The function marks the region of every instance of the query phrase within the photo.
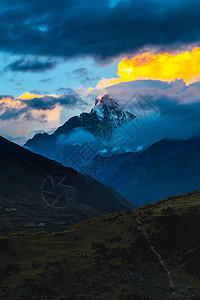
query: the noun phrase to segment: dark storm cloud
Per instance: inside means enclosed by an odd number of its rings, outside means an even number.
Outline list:
[[[14,71],[29,72],[45,72],[45,71],[53,69],[56,65],[56,64],[57,63],[48,61],[44,62],[34,60],[32,61],[28,60],[28,61],[21,59],[23,60],[17,60],[5,67],[5,71]]]
[[[58,103],[61,106],[65,106],[69,108],[78,107],[76,106],[81,106],[85,105],[84,101],[74,92],[70,93],[72,94],[58,96],[57,98],[49,96],[45,96],[41,98],[37,98],[25,100],[21,100],[21,102],[26,104],[26,107],[30,109],[41,110],[45,111],[46,110],[51,110],[55,108]]]
[[[37,0],[4,0],[4,4],[1,9],[0,18],[0,51],[11,51],[14,53],[58,56],[66,58],[89,55],[106,61],[123,53],[132,53],[145,46],[171,47],[180,46],[183,44],[199,42],[200,18],[200,5],[199,0],[162,0],[134,0],[118,2],[116,6],[109,6],[109,0],[104,0],[100,1],[92,0],[79,1],[75,0],[45,0],[41,1]]]
[[[69,108],[79,107],[83,107],[88,104],[82,100],[78,94],[71,90],[71,92],[67,94],[61,95],[57,97],[48,96],[46,95],[40,98],[26,99],[14,98],[10,96],[0,96],[0,120],[6,121],[19,119],[22,115],[24,119],[29,120],[35,120],[31,112],[35,110],[44,112],[50,110],[50,111],[54,109],[57,105]],[[40,115],[40,119],[36,121],[44,122],[44,115]],[[10,102],[14,105],[8,106],[5,99],[10,99]]]
[[[5,112],[3,112],[0,116],[0,120],[4,121],[15,120],[17,119],[22,115],[27,112],[27,109],[25,108],[16,109],[18,108],[7,108]]]

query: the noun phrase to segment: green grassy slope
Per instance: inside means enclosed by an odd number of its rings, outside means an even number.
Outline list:
[[[151,299],[157,300],[164,299],[200,300],[200,191],[185,195],[179,196],[137,209],[133,212],[127,212],[109,215],[89,220],[73,226],[64,232],[55,234],[39,233],[22,235],[18,234],[5,237],[0,239],[1,258],[0,256],[1,278],[0,299],[63,299],[103,299],[107,300],[124,299],[128,300]]]

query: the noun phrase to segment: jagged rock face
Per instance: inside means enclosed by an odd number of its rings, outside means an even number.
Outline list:
[[[117,128],[122,126],[126,123],[131,121],[131,120],[135,119],[135,116],[131,113],[123,108],[116,102],[114,100],[109,93],[105,92],[107,93],[100,94],[97,98],[95,102],[95,107],[91,110],[90,115],[96,115],[99,121],[100,121],[99,132],[97,129],[97,134],[106,139],[111,138],[112,134],[113,131]]]
[[[111,140],[114,130],[135,119],[135,116],[130,112],[126,110],[122,107],[113,99],[109,93],[104,93],[99,95],[95,101],[95,105],[90,113],[83,113],[79,116],[75,116],[71,118],[63,125],[57,129],[54,133],[50,135],[45,133],[43,134],[36,134],[32,139],[28,140],[25,146],[32,151],[58,161],[61,162],[60,156],[62,151],[62,161],[65,154],[64,150],[59,149],[57,142],[61,136],[70,135],[74,130],[78,128],[86,130],[94,136],[99,137],[105,140]]]
[[[79,116],[72,117],[62,126],[57,129],[54,134],[57,136],[61,134],[65,134],[74,129],[79,127],[85,129],[94,135],[109,140],[112,136],[112,132],[117,128],[122,126],[126,123],[136,118],[133,114],[121,107],[120,107],[118,103],[114,101],[114,100],[109,93],[103,93],[98,96],[95,101],[95,105],[93,109],[92,109],[90,113],[83,113]]]

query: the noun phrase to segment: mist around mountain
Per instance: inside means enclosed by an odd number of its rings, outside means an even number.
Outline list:
[[[149,146],[149,139],[141,141],[145,134],[141,132],[141,138],[139,138],[140,130],[135,138],[135,133],[139,120],[133,113],[121,106],[107,92],[98,96],[95,101],[95,105],[90,113],[83,113],[79,116],[72,117],[62,126],[57,129],[53,134],[49,135],[45,133],[35,135],[32,139],[27,141],[25,147],[36,153],[38,153],[63,164],[65,166],[70,166],[84,174],[93,176],[101,182],[112,187],[133,203],[139,206],[157,201],[162,198],[188,192],[200,187],[199,154],[200,138],[194,138],[180,140],[176,139],[166,139],[158,141]],[[149,127],[149,136],[154,135]]]
[[[17,300],[22,299],[34,299],[55,300],[78,299],[155,300],[174,300],[178,299],[198,300],[200,294],[199,257],[200,241],[199,237],[200,223],[200,191],[195,191],[187,194],[170,197],[155,204],[149,204],[133,210],[130,203],[112,189],[96,181],[92,177],[81,174],[71,168],[67,168],[54,161],[33,153],[0,137],[0,144],[0,199],[1,203],[0,242],[1,255],[0,260],[0,298]],[[132,162],[137,162],[135,169],[139,173],[147,169],[155,170],[157,184],[165,179],[167,167],[174,166],[175,174],[170,173],[173,180],[177,177],[182,178],[187,171],[189,181],[193,181],[193,172],[200,169],[199,161],[200,139],[192,139],[188,141],[163,140],[157,143],[148,149],[137,153],[127,153],[112,157],[112,162],[119,162],[119,171],[113,173],[123,175],[121,168],[133,167]],[[167,162],[162,169],[163,176],[156,167],[166,161]],[[168,180],[168,193],[173,186]],[[64,187],[67,194],[61,193]],[[150,200],[153,193],[148,195]],[[160,198],[164,195],[160,191]]]
[[[136,126],[133,123],[136,118],[134,114],[120,106],[111,96],[110,94],[106,92],[98,96],[95,101],[95,105],[89,113],[83,113],[79,116],[72,117],[52,134],[43,133],[37,134],[31,139],[26,142],[25,147],[34,152],[59,162],[66,166],[70,166],[79,171],[84,172],[83,167],[91,161],[97,155],[102,154],[111,155],[117,153],[121,153],[129,151],[132,143],[132,135],[131,130],[126,128],[126,125],[132,124],[132,127]]]
[[[2,235],[19,231],[28,232],[43,231],[60,231],[65,229],[69,226],[92,217],[98,216],[113,212],[122,211],[133,208],[132,204],[116,192],[111,188],[103,185],[92,178],[79,173],[71,168],[66,168],[56,162],[35,154],[1,137],[0,138],[0,211],[1,215],[0,222],[0,234]]]
[[[185,193],[200,188],[200,137],[187,140],[161,140],[145,150],[135,153],[131,153],[121,154],[108,158],[102,166],[97,170],[93,167],[94,163],[87,166],[87,172],[102,182],[114,188],[125,197],[136,204],[137,206],[141,206],[147,203],[154,203],[160,199],[163,199],[167,197]],[[98,162],[101,162],[103,158],[96,157],[96,167]]]
[[[97,99],[95,107],[92,111],[70,119],[52,135],[44,134],[37,135],[25,145],[29,148],[32,145],[48,156],[57,160],[57,162],[16,145],[1,137],[0,142],[0,199],[1,203],[0,242],[1,253],[0,262],[0,299],[30,299],[61,300],[72,299],[161,300],[165,299],[198,300],[200,293],[199,260],[200,200],[200,191],[194,191],[200,188],[200,138],[185,140],[161,140],[147,148],[138,147],[133,153],[127,147],[121,147],[122,153],[113,148],[110,152],[106,146],[120,133],[135,120],[135,116],[117,106],[119,105],[106,93]],[[69,162],[69,149],[73,155],[73,159],[77,162],[75,154],[77,150],[83,150],[83,145],[86,145],[87,155],[81,166],[86,174],[81,174],[69,167],[64,167],[60,162]],[[84,143],[89,138],[92,146],[97,140],[95,151],[89,152],[90,147]],[[104,119],[110,126],[111,130],[107,137],[104,125]],[[105,183],[106,186],[96,180],[88,174]],[[142,207],[136,209],[132,202]],[[156,204],[148,204],[164,198]],[[184,195],[178,195],[189,191],[193,191]]]

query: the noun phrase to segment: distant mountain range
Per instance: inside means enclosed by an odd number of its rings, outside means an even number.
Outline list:
[[[119,106],[109,93],[103,93],[96,99],[94,108],[88,113],[83,113],[70,119],[62,126],[57,129],[53,134],[49,135],[45,133],[35,135],[32,140],[28,140],[25,146],[32,151],[53,159],[61,163],[65,166],[72,166],[77,170],[95,177],[99,181],[114,188],[121,194],[135,204],[141,206],[148,202],[152,203],[160,199],[177,194],[185,193],[200,187],[200,138],[194,138],[186,141],[176,140],[164,140],[157,142],[148,148],[136,152],[132,152],[121,145],[121,151],[114,151],[120,147],[115,147],[114,142],[117,130],[125,128],[126,124],[129,124],[137,118],[130,112]],[[119,134],[122,138],[126,131],[122,130]]]
[[[166,197],[185,193],[200,188],[200,138],[195,138],[184,141],[176,140],[162,140],[154,144],[144,151],[136,153],[129,153],[123,154],[109,158],[106,163],[96,175],[94,171],[88,167],[88,173],[92,173],[99,180],[105,184],[113,187],[122,195],[139,206],[141,206],[147,203],[153,203]],[[97,161],[102,161],[99,157]]]
[[[132,121],[136,118],[133,114],[122,107],[112,98],[110,94],[106,92],[98,96],[95,101],[95,105],[90,113],[83,113],[79,116],[75,116],[71,118],[63,125],[56,130],[53,134],[41,133],[37,134],[31,139],[26,142],[25,147],[34,152],[55,160],[61,163],[65,166],[71,166],[80,171],[82,167],[94,158],[97,154],[106,153],[113,154],[116,149],[116,145],[113,141],[113,134],[117,129],[121,128],[126,124]],[[123,152],[123,144],[118,143],[117,151],[121,147]]]
[[[41,156],[33,153],[1,137],[0,138],[0,211],[1,215],[0,224],[0,235],[18,231],[27,231],[31,232],[40,230],[55,231],[66,229],[68,226],[92,217],[114,212],[132,209],[134,206],[111,188],[103,185],[92,178],[79,173],[71,168],[65,168],[61,165],[55,162]]]
[[[200,253],[200,190],[192,191],[200,188],[200,138],[193,138],[185,141],[175,140],[162,140],[145,149],[135,152],[117,153],[104,151],[115,130],[134,120],[135,116],[119,107],[109,94],[102,94],[96,101],[95,107],[88,113],[72,118],[51,135],[41,134],[28,141],[26,147],[58,160],[57,162],[41,156],[0,137],[0,247],[1,251],[0,262],[0,299],[7,299],[37,299],[115,299],[134,300],[189,299],[198,300],[200,293],[199,257]],[[90,153],[84,161],[77,158],[74,152],[83,150],[85,135],[90,134],[92,146],[96,145],[97,152]],[[71,168],[62,166],[60,162],[67,164],[69,153],[84,169],[85,175]],[[108,136],[103,124],[109,124],[110,128]],[[86,174],[92,174],[101,183]],[[87,144],[85,149],[87,153],[90,148]],[[148,204],[164,198],[155,204]],[[131,202],[143,207],[137,208]],[[184,195],[176,195],[191,191]],[[94,144],[94,138],[99,142]],[[102,141],[106,142],[100,147]]]

